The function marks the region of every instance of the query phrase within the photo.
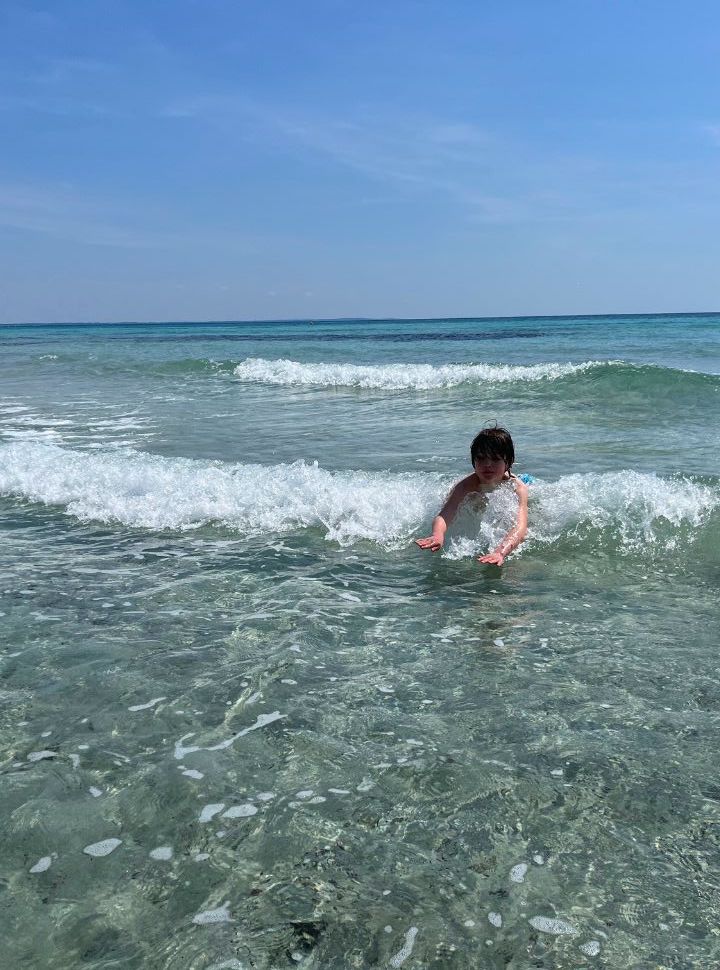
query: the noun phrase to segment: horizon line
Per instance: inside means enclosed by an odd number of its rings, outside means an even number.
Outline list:
[[[522,314],[518,315],[395,317],[390,316],[370,317],[355,316],[337,317],[259,318],[210,320],[147,320],[85,321],[25,321],[0,323],[0,327],[84,327],[107,326],[202,326],[290,324],[372,323],[457,322],[517,321],[522,320],[582,320],[606,318],[720,316],[720,310],[708,311],[683,311],[675,312],[661,311],[585,313],[581,314]]]

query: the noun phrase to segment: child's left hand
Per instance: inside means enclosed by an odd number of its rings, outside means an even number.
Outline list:
[[[498,552],[493,552],[478,558],[477,562],[484,564],[491,564],[499,566],[503,565],[505,556]]]

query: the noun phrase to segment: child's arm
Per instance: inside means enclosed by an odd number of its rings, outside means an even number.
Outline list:
[[[429,537],[415,540],[416,544],[423,549],[430,549],[433,553],[442,548],[447,529],[453,520],[461,503],[468,493],[469,487],[473,482],[474,476],[470,475],[456,484],[453,488],[439,513],[434,519],[432,525],[432,533]]]
[[[516,491],[518,498],[518,511],[515,525],[506,535],[494,551],[477,559],[481,563],[502,566],[505,558],[521,544],[527,536],[528,504],[528,488],[526,484],[513,476]]]

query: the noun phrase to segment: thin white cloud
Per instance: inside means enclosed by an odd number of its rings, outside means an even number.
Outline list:
[[[461,122],[441,123],[430,126],[427,130],[428,138],[440,144],[466,146],[470,145],[481,146],[486,146],[494,140],[489,136],[488,132],[473,124]]]
[[[78,194],[72,187],[64,185],[40,186],[29,183],[0,183],[0,227],[37,233],[84,244],[135,249],[155,248],[176,244],[179,238],[171,232],[147,231],[141,227],[122,224],[118,213],[114,213],[101,203],[92,202]]]
[[[94,80],[99,76],[110,74],[116,70],[115,66],[109,62],[87,57],[47,57],[42,60],[34,73],[26,77],[27,81],[38,84],[56,84],[77,79],[87,82]]]
[[[61,117],[80,118],[96,118],[113,116],[118,117],[118,113],[104,105],[73,97],[54,94],[34,95],[0,95],[0,112],[30,112]]]
[[[182,218],[182,213],[169,212],[162,203],[150,209],[146,200],[136,202],[105,197],[80,190],[75,186],[65,183],[0,182],[0,229],[20,230],[84,245],[140,250],[180,250],[191,251],[216,249],[220,252],[246,256],[267,250],[278,244],[297,247],[304,241],[298,235],[247,231],[241,226],[219,228],[213,225],[199,226]]]
[[[610,125],[601,149],[583,151],[582,130],[577,130],[573,150],[564,150],[534,135],[510,137],[487,129],[468,119],[392,114],[385,108],[359,107],[341,118],[289,107],[264,104],[242,93],[188,97],[165,106],[164,115],[212,127],[230,145],[252,145],[261,151],[288,154],[344,168],[382,187],[380,197],[391,196],[389,203],[422,198],[448,204],[461,222],[501,224],[606,220],[651,211],[672,196],[680,208],[690,209],[699,197],[716,199],[717,191],[707,170],[688,159],[639,158],[619,151],[624,122]],[[720,144],[720,125],[708,124],[702,130]],[[363,192],[359,199],[376,194]],[[596,123],[586,118],[591,130]]]
[[[503,198],[489,188],[487,174],[497,167],[497,159],[504,149],[493,134],[472,123],[420,117],[397,118],[366,110],[351,118],[336,119],[319,117],[262,105],[243,95],[189,97],[170,103],[161,111],[164,117],[193,121],[212,126],[229,138],[261,144],[267,149],[282,152],[297,152],[323,159],[406,193],[429,192],[453,199],[472,212],[475,218],[503,221],[521,218],[521,209],[512,197]]]

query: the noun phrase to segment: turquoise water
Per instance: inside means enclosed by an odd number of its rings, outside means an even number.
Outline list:
[[[0,709],[1,922],[6,964],[14,968],[441,968],[709,968],[719,964],[720,678],[717,667],[720,512],[720,316],[685,316],[26,327],[0,327],[0,583],[2,702]],[[416,549],[450,483],[469,471],[468,443],[489,420],[505,424],[515,436],[518,471],[532,473],[529,541],[499,569],[475,562],[512,521],[512,497],[500,490],[485,509],[465,508],[442,555]]]

